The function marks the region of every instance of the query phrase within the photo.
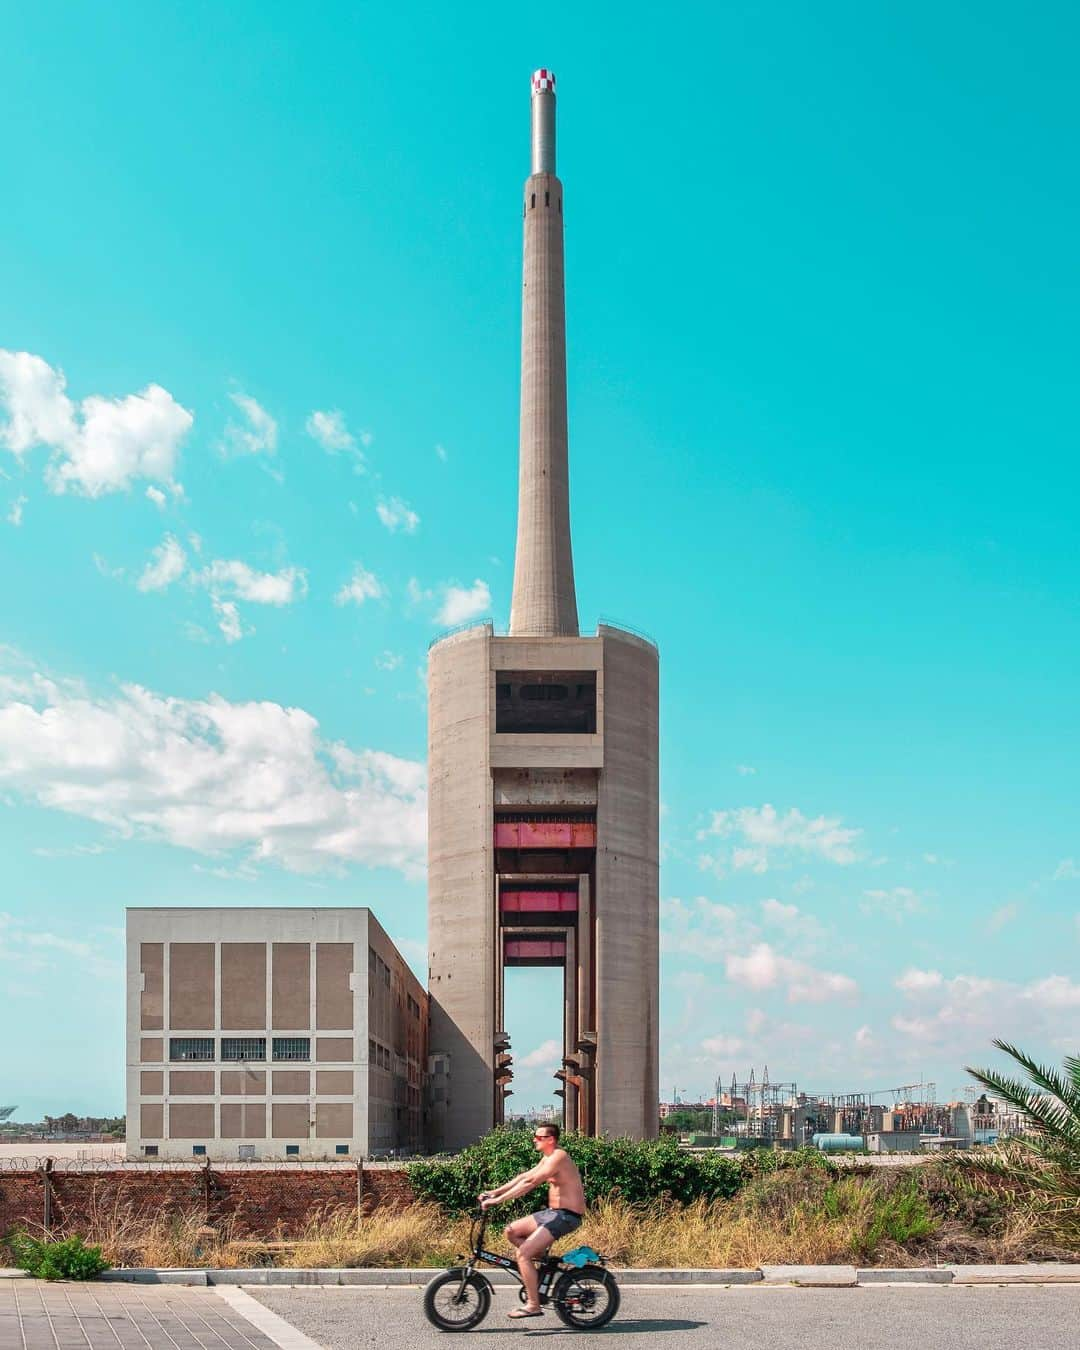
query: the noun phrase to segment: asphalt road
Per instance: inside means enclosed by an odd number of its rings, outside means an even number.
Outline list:
[[[1077,1350],[1080,1319],[1080,1285],[1024,1287],[873,1286],[835,1290],[784,1288],[624,1289],[620,1315],[606,1328],[590,1334],[569,1330],[550,1312],[524,1329],[507,1321],[505,1313],[517,1303],[514,1291],[498,1288],[489,1316],[477,1331],[446,1337],[424,1319],[419,1289],[301,1288],[248,1288],[249,1293],[327,1350],[352,1350],[378,1346],[381,1350],[490,1343],[491,1336],[506,1350],[554,1336],[617,1337],[640,1349],[669,1346],[674,1350],[713,1350],[722,1345],[827,1345],[830,1350],[895,1350],[898,1345],[969,1350],[1011,1344],[1019,1350]]]

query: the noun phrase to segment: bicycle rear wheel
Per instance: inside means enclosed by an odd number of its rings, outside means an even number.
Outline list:
[[[424,1296],[424,1311],[429,1321],[441,1330],[450,1332],[470,1330],[481,1323],[490,1309],[491,1291],[487,1281],[474,1273],[466,1276],[461,1268],[443,1271],[427,1284]]]
[[[578,1270],[570,1271],[562,1276],[555,1287],[552,1299],[557,1315],[567,1325],[576,1329],[596,1329],[605,1325],[616,1315],[620,1304],[619,1290],[614,1278],[609,1272],[598,1266],[587,1265]]]

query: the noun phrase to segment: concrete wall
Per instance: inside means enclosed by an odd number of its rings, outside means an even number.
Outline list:
[[[190,1158],[196,1145],[211,1159],[238,1159],[241,1145],[259,1157],[283,1157],[291,1144],[300,1158],[368,1156],[393,1149],[418,1150],[423,1143],[422,1095],[426,1056],[427,999],[422,987],[367,909],[182,909],[128,909],[127,1082],[130,1157],[147,1156],[148,1146],[161,1158]],[[171,1042],[181,1038],[211,1041],[212,1059],[182,1061],[172,1056]],[[307,1040],[311,1057],[305,1061],[274,1059],[274,1036]],[[223,1059],[222,1038],[251,1040],[243,1060]],[[378,1043],[379,1074],[369,1081],[369,1051]],[[377,1009],[378,1031],[369,1026],[370,1009]]]
[[[428,695],[429,800],[428,831],[430,1049],[432,1056],[448,1057],[450,1073],[433,1079],[431,1143],[434,1148],[458,1149],[490,1129],[494,1120],[495,909],[489,724],[495,699],[490,672],[491,627],[484,625],[453,635],[434,645],[429,654]]]
[[[659,841],[659,806],[658,653],[651,643],[619,630],[601,625],[604,678],[604,767],[599,779],[596,873],[596,1012],[598,1036],[596,1063],[596,1120],[598,1133],[651,1139],[658,1133]]]

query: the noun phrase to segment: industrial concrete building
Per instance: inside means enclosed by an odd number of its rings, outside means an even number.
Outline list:
[[[563,249],[564,192],[555,167],[555,79],[543,69],[532,76],[532,171],[523,193],[524,241],[518,534],[509,636],[496,636],[490,623],[453,634],[432,646],[429,664],[429,919],[432,1079],[432,1145],[451,1149],[466,1145],[502,1119],[513,1068],[504,1019],[506,969],[521,965],[552,965],[564,971],[563,1069],[559,1072],[567,1125],[591,1132],[651,1138],[658,1130],[658,653],[651,641],[605,624],[592,637],[579,634],[570,536]]]
[[[420,1151],[424,1144],[423,1091],[427,1060],[428,1005],[425,992],[370,911],[363,908],[132,908],[127,911],[127,1133],[129,1158],[320,1159]]]

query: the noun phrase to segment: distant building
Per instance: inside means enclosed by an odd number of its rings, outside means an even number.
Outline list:
[[[132,908],[127,911],[127,1150],[129,1158],[318,1159],[420,1151],[425,1136],[423,1095],[427,1053],[427,994],[372,914],[366,908]]]

